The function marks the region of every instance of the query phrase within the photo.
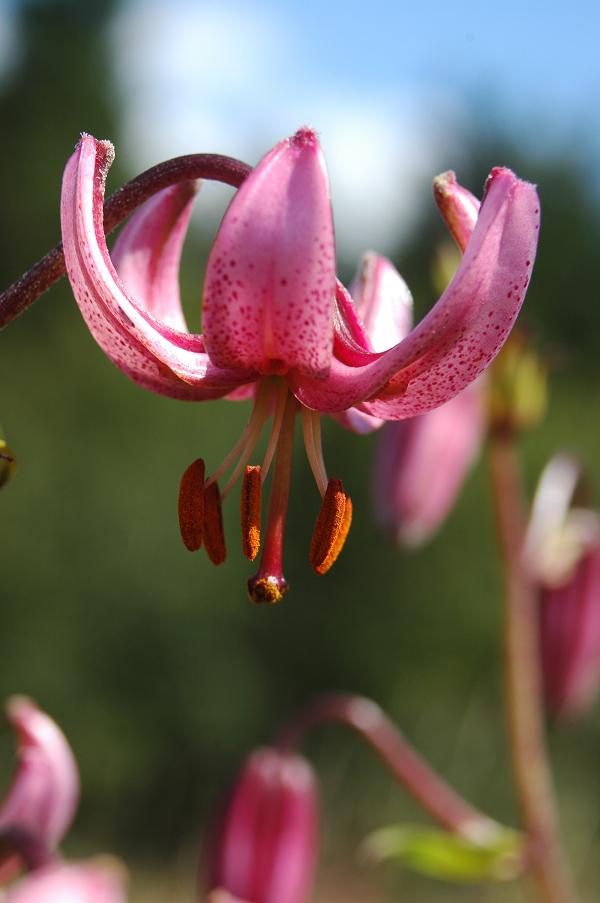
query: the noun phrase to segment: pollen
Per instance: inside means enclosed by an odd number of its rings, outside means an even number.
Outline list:
[[[256,604],[264,604],[273,605],[281,602],[289,587],[288,583],[285,579],[274,576],[258,576],[251,578],[248,582],[248,592],[250,600]]]
[[[247,466],[243,478],[241,494],[241,512],[242,548],[244,556],[251,561],[255,559],[260,549],[260,528],[262,483],[260,466]]]
[[[203,459],[199,458],[192,462],[182,475],[179,493],[178,509],[180,533],[185,547],[190,551],[196,551],[201,548],[203,538],[205,465]]]
[[[337,479],[329,479],[321,508],[316,523],[311,542],[309,557],[310,562],[314,570],[320,574],[326,573],[334,563],[342,549],[350,527],[352,516],[352,502],[345,492],[341,481]]]
[[[203,539],[207,554],[212,563],[216,565],[222,564],[226,557],[226,548],[224,534],[220,493],[217,482],[212,482],[205,488],[204,493]]]

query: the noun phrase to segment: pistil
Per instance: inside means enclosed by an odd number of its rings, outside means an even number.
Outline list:
[[[251,601],[258,603],[274,604],[280,601],[288,590],[288,584],[283,575],[283,542],[288,506],[294,437],[295,418],[298,410],[298,402],[289,392],[286,399],[281,427],[278,438],[274,472],[270,495],[264,548],[258,573],[248,581],[248,590]]]

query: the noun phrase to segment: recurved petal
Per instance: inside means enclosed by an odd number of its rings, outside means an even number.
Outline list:
[[[160,324],[129,296],[114,268],[108,253],[103,228],[103,199],[106,174],[114,155],[110,142],[100,142],[88,135],[83,135],[78,147],[68,162],[64,173],[61,201],[61,218],[66,266],[75,297],[92,335],[111,360],[136,382],[159,393],[186,399],[218,398],[253,375],[222,370],[213,366],[205,351],[189,349],[191,338]]]
[[[412,328],[413,308],[413,300],[407,285],[391,262],[386,258],[373,252],[367,252],[362,259],[358,274],[349,289],[371,344],[373,351],[380,352],[389,349],[407,336]]]
[[[293,375],[290,382],[296,395],[305,406],[325,412],[344,410],[357,404],[366,413],[386,419],[400,419],[425,412],[446,402],[474,380],[496,355],[506,338],[520,309],[530,277],[537,246],[539,225],[539,202],[535,187],[518,179],[508,169],[495,169],[488,179],[487,190],[476,225],[461,263],[452,281],[435,306],[410,335],[388,351],[370,356],[368,363],[354,368],[334,359],[328,379],[320,380]]]
[[[122,870],[109,862],[99,860],[82,863],[58,864],[49,866],[32,872],[11,888],[5,899],[5,903],[122,903],[126,900]]]
[[[460,250],[464,253],[476,222],[480,207],[480,202],[472,193],[459,184],[453,171],[448,171],[436,177],[433,184],[434,197],[440,211],[450,231]]]
[[[200,336],[189,335],[181,307],[179,284],[179,273],[181,253],[198,185],[194,182],[182,182],[161,191],[144,203],[134,214],[122,230],[111,252],[112,261],[126,290],[138,305],[160,322],[180,332],[197,345]],[[204,351],[204,347],[190,349]]]
[[[17,766],[9,789],[0,807],[0,829],[18,829],[30,834],[38,841],[53,849],[58,844],[66,832],[73,818],[79,797],[79,778],[76,762],[66,738],[52,719],[43,712],[30,700],[24,697],[13,697],[7,704],[7,718],[18,735]],[[5,881],[18,865],[16,857],[11,857],[10,861],[0,862],[0,874]]]
[[[292,137],[281,142],[263,158],[241,186],[227,209],[209,257],[204,292],[203,322],[206,346],[212,360],[221,367],[254,368],[264,373],[285,372],[290,368],[321,378],[329,370],[333,338],[333,307],[335,292],[335,247],[328,181],[323,157],[315,132],[304,127]]]

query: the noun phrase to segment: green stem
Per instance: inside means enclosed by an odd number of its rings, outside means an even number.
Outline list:
[[[540,660],[537,598],[523,564],[522,551],[525,523],[521,471],[513,437],[509,432],[497,431],[491,435],[489,452],[491,482],[505,578],[504,651],[505,700],[512,769],[522,817],[529,839],[529,864],[536,884],[538,899],[544,903],[571,903],[575,899],[570,877],[560,844],[553,783],[546,748]]]

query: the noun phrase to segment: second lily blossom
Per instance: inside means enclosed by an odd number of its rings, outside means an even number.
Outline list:
[[[338,556],[350,525],[352,505],[341,481],[328,478],[321,449],[320,414],[335,414],[346,428],[361,431],[382,420],[395,420],[423,413],[448,401],[480,375],[502,345],[520,309],[531,274],[538,239],[539,203],[535,189],[504,168],[491,171],[479,211],[477,201],[448,174],[437,184],[436,199],[454,236],[464,240],[464,256],[455,276],[431,312],[409,333],[406,314],[407,290],[391,264],[375,256],[368,257],[357,286],[357,306],[336,277],[334,234],[327,174],[318,139],[311,129],[303,128],[270,151],[244,181],[226,211],[208,259],[204,290],[203,335],[188,333],[181,309],[178,282],[179,260],[196,186],[188,181],[159,192],[133,215],[109,256],[103,229],[102,210],[105,176],[114,154],[111,144],[84,135],[68,163],[63,180],[62,225],[67,271],[77,300],[91,332],[108,356],[134,381],[155,392],[186,400],[206,400],[229,396],[254,398],[253,412],[240,439],[222,464],[208,475],[200,458],[185,473],[180,492],[180,521],[185,544],[192,550],[204,545],[215,564],[225,559],[220,503],[241,476],[243,552],[252,560],[261,546],[261,488],[275,460],[261,563],[257,575],[249,581],[250,597],[257,602],[279,602],[288,586],[283,575],[283,547],[296,416],[301,416],[307,456],[323,501],[310,550],[311,565],[323,574]],[[264,424],[273,419],[263,463],[248,468]],[[231,468],[230,476],[221,494],[217,481]]]

